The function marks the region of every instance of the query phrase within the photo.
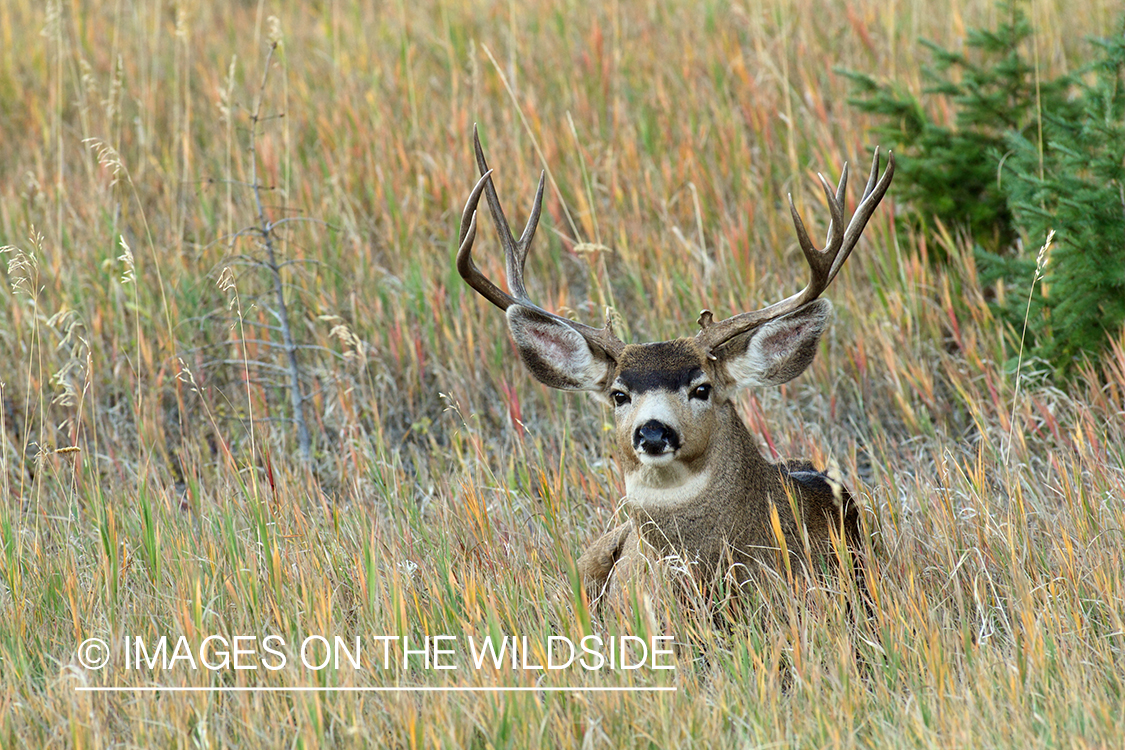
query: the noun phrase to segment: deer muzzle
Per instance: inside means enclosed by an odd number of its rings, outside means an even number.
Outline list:
[[[676,431],[667,425],[655,419],[651,419],[635,430],[633,437],[633,447],[637,453],[652,456],[658,456],[675,452],[680,446],[680,438]]]

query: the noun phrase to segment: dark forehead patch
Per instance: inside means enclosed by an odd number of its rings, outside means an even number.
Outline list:
[[[678,390],[687,386],[696,378],[703,374],[702,357],[698,350],[685,340],[628,346],[623,354],[619,365],[618,378],[631,393],[639,393],[656,389]]]

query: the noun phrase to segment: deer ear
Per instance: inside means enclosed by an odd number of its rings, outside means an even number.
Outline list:
[[[613,367],[613,359],[599,347],[592,346],[583,335],[565,323],[514,303],[506,311],[510,331],[525,364],[536,378],[545,385],[564,390],[601,391],[608,380]]]
[[[725,366],[728,377],[737,387],[779,385],[789,381],[801,374],[813,360],[819,340],[828,323],[832,309],[831,303],[819,298],[784,317],[766,323],[732,340],[717,356]]]

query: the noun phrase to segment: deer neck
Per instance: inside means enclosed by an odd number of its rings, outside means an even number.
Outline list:
[[[747,533],[747,505],[783,492],[777,469],[762,457],[754,439],[731,404],[726,403],[712,440],[712,449],[692,462],[674,462],[666,466],[639,466],[626,473],[626,507],[642,538],[662,554],[676,554],[686,558],[714,558],[716,545],[727,543],[740,544]]]

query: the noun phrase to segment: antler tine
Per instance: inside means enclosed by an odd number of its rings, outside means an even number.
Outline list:
[[[515,253],[506,255],[506,271],[511,290],[518,298],[529,299],[526,290],[523,278],[527,256],[536,231],[542,207],[542,202],[545,186],[545,172],[541,172],[532,210],[520,239],[515,244]]]
[[[830,184],[822,174],[817,173],[825,193],[832,215],[828,230],[826,247],[832,247],[836,241],[837,233],[841,231],[844,199],[849,172],[849,163],[845,162],[842,168],[840,180],[833,196]],[[790,202],[792,207],[791,195]]]
[[[485,193],[505,254],[505,264],[509,288],[516,299],[525,302],[529,302],[523,277],[527,254],[536,231],[541,211],[543,194],[545,186],[545,174],[541,174],[531,214],[518,242],[513,236],[494,186],[490,181],[485,187]],[[478,129],[474,125],[474,150],[478,167],[482,175],[490,171],[480,142]]]
[[[879,148],[877,145],[874,150],[872,168],[867,181],[861,202],[871,195],[876,183],[876,178],[878,174]],[[893,177],[894,162],[893,151],[889,155],[888,169]],[[887,178],[887,185],[889,185],[890,178]],[[886,186],[882,189],[885,193]]]
[[[829,183],[822,174],[818,174],[830,211],[831,217],[824,251],[816,250],[806,235],[801,244],[813,274],[806,292],[812,299],[825,289],[830,281],[828,277],[833,262],[838,256],[844,234],[844,213],[843,195],[845,191],[848,175],[848,166],[845,161],[837,190],[834,195]],[[789,198],[791,212],[794,216],[798,215],[790,193]],[[802,234],[805,230],[803,222],[797,230]]]
[[[501,290],[481,273],[472,258],[472,248],[476,234],[476,210],[482,193],[491,182],[491,171],[486,171],[480,178],[470,194],[463,212],[459,233],[459,247],[456,260],[458,272],[470,286],[498,308],[505,310],[517,301],[514,298]]]
[[[474,152],[481,176],[471,192],[463,213],[460,227],[457,266],[459,273],[471,287],[499,308],[506,310],[513,305],[519,305],[566,324],[610,356],[615,357],[624,347],[624,343],[617,338],[608,319],[605,328],[597,329],[550,313],[530,300],[523,278],[526,260],[540,218],[545,187],[545,174],[541,174],[530,215],[518,242],[513,236],[491,178],[492,172],[485,158],[477,130],[474,125]],[[503,291],[482,274],[472,259],[471,253],[476,233],[476,211],[482,194],[486,197],[505,255],[505,268],[510,294]]]
[[[877,146],[874,151],[871,171],[861,200],[844,233],[843,249],[834,260],[827,281],[831,282],[857,243],[869,220],[888,189],[894,174],[895,164],[893,152],[889,152],[887,169],[882,176],[878,178],[879,150]]]
[[[711,322],[711,314],[706,310],[700,317],[701,331],[696,335],[706,347],[714,349],[738,335],[769,321],[790,313],[813,301],[829,286],[856,245],[868,221],[888,189],[893,177],[895,165],[893,153],[889,154],[887,168],[879,177],[879,149],[875,148],[872,167],[859,205],[845,228],[844,219],[844,200],[848,174],[848,164],[844,165],[839,183],[835,192],[823,175],[819,175],[831,216],[824,250],[817,249],[811,240],[790,195],[789,202],[797,238],[810,269],[811,278],[803,290],[783,300],[756,311],[742,313],[718,322]]]

